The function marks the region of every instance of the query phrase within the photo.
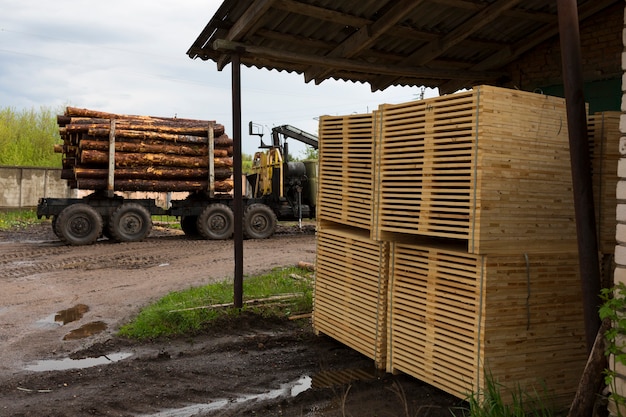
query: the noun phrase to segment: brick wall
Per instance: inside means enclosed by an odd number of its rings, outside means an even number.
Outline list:
[[[581,23],[580,29],[581,49],[584,71],[584,78],[587,82],[621,78],[620,57],[623,48],[620,36],[623,23],[624,5],[618,2],[616,5]],[[527,91],[531,91],[535,88],[562,84],[562,75],[559,36],[531,50],[509,66],[509,70],[512,75],[512,82],[506,87],[514,87]]]
[[[623,168],[626,167],[626,10],[621,3],[621,26],[619,32],[622,36],[622,41],[621,64],[623,73],[622,84],[622,104],[621,109],[622,113],[620,121],[620,132],[622,136],[620,139],[619,150],[621,157],[619,164],[618,172],[619,180],[616,193],[617,199],[617,220],[615,258],[616,267],[614,277],[614,281],[616,284],[620,282],[626,283],[626,170]],[[613,361],[610,361],[610,366],[617,374],[617,382],[613,388],[617,391],[616,394],[626,397],[626,371],[623,366],[616,365]],[[615,403],[611,403],[609,406],[610,415],[614,416],[626,414],[626,408],[622,406],[619,412]]]

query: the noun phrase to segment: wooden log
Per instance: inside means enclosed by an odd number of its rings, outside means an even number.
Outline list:
[[[116,138],[147,139],[154,139],[167,140],[175,142],[194,143],[207,143],[207,134],[206,129],[200,128],[190,128],[174,126],[133,125],[123,122],[119,122],[116,126]],[[108,124],[73,124],[65,127],[67,133],[87,133],[92,136],[98,136],[107,137],[110,128]]]
[[[584,371],[579,383],[578,389],[569,410],[568,417],[584,417],[591,416],[594,409],[594,404],[600,396],[602,390],[604,378],[604,371],[608,368],[607,360],[605,355],[606,343],[605,333],[610,329],[611,324],[609,319],[605,319],[602,324],[598,332]]]
[[[123,142],[115,142],[115,152],[122,152],[145,153],[156,153],[171,154],[193,156],[208,156],[208,147],[187,146],[182,144],[178,145],[166,145],[151,143],[139,142],[141,143]],[[95,150],[108,151],[109,147],[108,141],[86,140],[82,140],[79,145],[80,150],[86,149]],[[227,151],[223,151],[221,156],[227,156]]]
[[[67,107],[64,116],[68,117],[93,118],[102,120],[104,119],[108,120],[115,119],[122,125],[128,123],[136,125],[138,130],[154,130],[147,126],[158,127],[174,127],[194,129],[199,129],[204,131],[204,135],[207,136],[207,131],[210,125],[213,126],[215,137],[224,133],[224,127],[214,121],[191,119],[148,116],[132,115],[123,115],[86,109],[71,107]],[[60,121],[67,124],[67,118]]]
[[[123,179],[114,181],[114,191],[131,191],[178,192],[205,191],[208,187],[208,181],[160,180]],[[107,185],[106,179],[81,179],[83,180],[69,181],[70,187],[88,190],[101,190],[106,189]],[[224,181],[215,181],[215,191],[220,192],[230,192],[233,188],[233,180],[226,180]]]
[[[126,153],[120,152],[115,154],[115,167],[157,166],[173,166],[193,168],[200,167],[208,167],[208,157],[200,157],[173,155],[169,155],[154,153]],[[108,153],[102,151],[85,149],[80,152],[80,164],[103,164],[108,163]],[[232,158],[227,157],[213,159],[215,168],[232,167]]]
[[[154,167],[145,167],[119,168],[115,169],[115,179],[186,179],[198,179],[203,180],[209,177],[208,168],[189,168],[167,167],[156,166]],[[72,170],[68,170],[72,173],[68,178],[77,179],[106,179],[109,170],[102,168],[76,167]],[[220,168],[215,170],[215,180],[226,180],[232,176],[232,170],[225,168]]]

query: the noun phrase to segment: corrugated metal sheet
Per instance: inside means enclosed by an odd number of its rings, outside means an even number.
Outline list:
[[[383,89],[391,85],[421,85],[440,88],[441,93],[482,83],[491,83],[505,75],[501,70],[522,54],[545,40],[558,35],[557,7],[555,1],[535,0],[267,0],[242,1],[225,0],[188,51],[189,57],[215,61],[220,70],[230,62],[230,56],[236,48],[244,65],[302,73],[307,81],[319,82],[331,78],[370,83],[373,90]],[[583,20],[620,1],[618,0],[579,0],[579,18]]]

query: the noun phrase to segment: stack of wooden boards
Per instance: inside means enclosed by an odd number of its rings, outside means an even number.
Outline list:
[[[507,388],[543,391],[544,385],[556,404],[567,405],[573,397],[587,357],[584,330],[565,104],[564,99],[481,85],[467,92],[395,105],[382,105],[371,114],[321,117],[320,122],[317,267],[313,321],[315,330],[337,339],[374,360],[377,367],[392,372],[404,372],[461,398],[486,388],[486,374]],[[594,179],[602,185],[603,205],[615,207],[613,179],[617,176],[617,162],[604,160],[609,149],[617,155],[618,118],[606,113],[591,117],[590,134],[594,158]],[[611,252],[610,241],[614,242],[615,218],[605,214],[598,230]]]
[[[63,144],[54,149],[63,154],[63,167],[62,178],[68,180],[70,187],[91,190],[107,190],[110,180],[109,171],[110,156],[114,159],[111,169],[113,169],[113,191],[206,191],[227,192],[233,189],[232,172],[232,140],[224,132],[224,126],[211,121],[143,116],[120,115],[93,110],[67,107],[64,114],[56,117]],[[110,151],[112,143],[114,152]]]

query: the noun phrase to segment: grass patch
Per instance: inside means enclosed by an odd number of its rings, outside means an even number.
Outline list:
[[[0,211],[0,230],[7,230],[15,228],[21,228],[26,227],[30,225],[39,223],[46,220],[41,219],[37,219],[36,211],[33,209],[20,209],[18,210],[14,210]]]
[[[175,216],[159,215],[151,216],[153,225],[158,226],[164,227],[170,229],[176,229],[181,230],[180,219]]]
[[[467,402],[469,407],[459,410],[460,414],[452,411],[453,417],[553,417],[564,416],[563,411],[556,410],[551,404],[550,396],[545,386],[542,392],[533,391],[527,392],[518,386],[514,389],[510,389],[497,382],[491,374],[486,372],[485,379],[485,387],[483,391],[470,394],[467,399]],[[509,398],[505,400],[504,396]]]
[[[229,280],[171,293],[142,309],[133,321],[121,327],[118,335],[139,339],[150,339],[194,334],[228,320],[236,319],[241,312],[252,312],[264,317],[286,318],[291,315],[311,311],[312,303],[313,273],[297,267],[277,268],[265,275],[246,277],[243,284],[244,306],[242,311],[227,307],[207,308],[202,307],[229,303],[233,303],[233,283]],[[290,298],[271,300],[254,304],[246,304],[246,301],[264,299],[285,294],[298,294]]]

